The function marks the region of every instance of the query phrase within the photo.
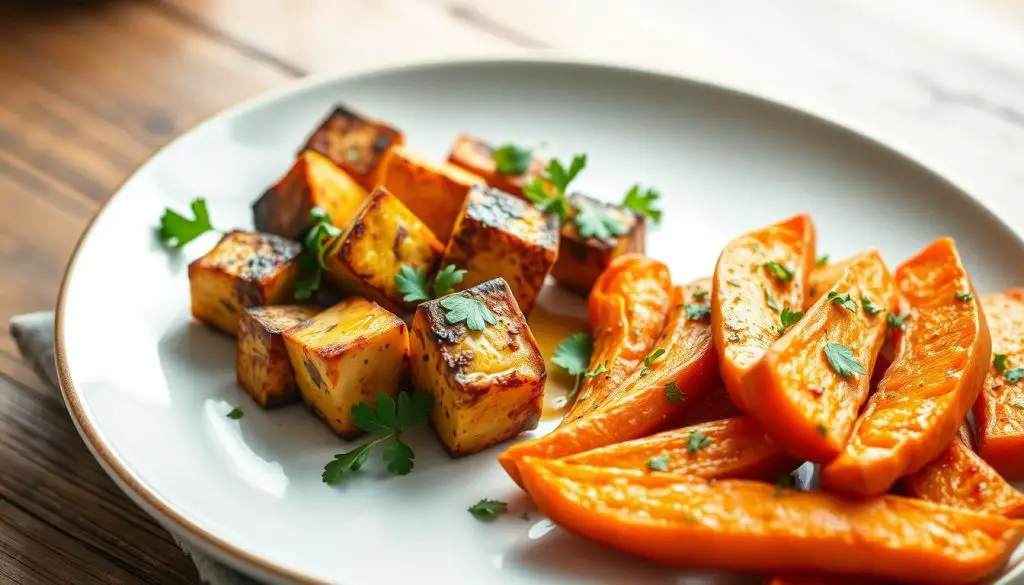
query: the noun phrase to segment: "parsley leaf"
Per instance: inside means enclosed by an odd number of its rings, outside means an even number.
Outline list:
[[[663,454],[658,456],[652,457],[647,461],[647,468],[652,471],[669,472],[669,459],[667,455]]]
[[[571,335],[561,341],[555,349],[551,359],[552,363],[566,370],[570,375],[577,376],[587,371],[593,349],[593,341],[589,334],[580,332]],[[588,376],[593,377],[599,374],[603,369],[603,363],[599,370],[592,375],[588,373]]]
[[[906,321],[910,314],[902,315],[898,315],[894,313],[889,313],[887,317],[887,321],[888,327],[896,329],[904,330]]]
[[[815,262],[816,266],[823,266],[829,263],[829,258],[830,258],[828,254],[825,254],[818,257]]]
[[[688,320],[702,320],[707,319],[710,315],[710,306],[705,304],[698,305],[690,304],[686,304],[684,307],[685,311],[685,315]]]
[[[442,269],[435,275],[433,285],[434,298],[438,298],[446,295],[450,293],[455,285],[461,282],[468,271],[464,269],[457,269],[454,264],[450,264]]]
[[[830,291],[827,296],[828,300],[835,304],[840,306],[854,313],[857,313],[857,305],[851,298],[850,293],[840,294],[835,291]]]
[[[532,159],[533,151],[532,149],[520,147],[512,143],[508,143],[497,148],[493,153],[493,157],[498,173],[505,175],[521,175],[525,173],[529,170]]]
[[[295,285],[295,297],[300,300],[308,300],[321,285],[323,273],[326,268],[326,257],[339,242],[338,237],[342,232],[331,223],[331,218],[324,209],[315,206],[310,212],[308,218],[313,225],[305,237],[303,253],[299,260],[300,275]]]
[[[1010,383],[1016,383],[1023,379],[1024,379],[1024,368],[1015,368],[1006,371],[1004,375],[1005,379]]]
[[[776,261],[769,261],[764,264],[764,267],[777,279],[782,282],[787,283],[791,282],[795,275],[792,270]]]
[[[598,376],[606,371],[605,363],[601,363],[598,367],[591,371],[584,372],[584,375],[589,378],[594,378]]]
[[[642,192],[639,183],[630,188],[625,197],[623,202],[623,206],[633,211],[651,219],[655,224],[659,224],[662,216],[662,211],[654,207],[655,203],[660,197],[660,193],[652,188]]]
[[[827,360],[834,370],[842,377],[847,377],[857,374],[866,374],[866,369],[856,359],[851,349],[843,345],[832,342],[827,342],[824,349]]]
[[[640,373],[640,376],[645,376],[649,374],[651,370],[651,364],[665,354],[665,349],[659,348],[653,352],[645,357],[643,361],[644,365]]]
[[[741,337],[739,334],[735,333],[731,333],[727,335],[726,336],[726,340],[730,342],[737,342],[741,341]]]
[[[692,293],[694,299],[700,301],[705,299],[709,293],[709,291],[698,286]]]
[[[766,288],[765,287],[764,291],[766,302],[768,307],[778,312],[779,311],[779,307],[775,298],[771,291]]]
[[[861,303],[863,308],[868,315],[875,315],[883,311],[883,307],[874,304],[872,300],[868,296],[862,295],[861,299]]]
[[[402,264],[399,269],[399,273],[394,276],[398,291],[404,294],[403,301],[408,303],[425,301],[430,300],[426,274],[423,267],[414,268],[406,264]]]
[[[479,520],[488,522],[492,521],[498,516],[506,513],[508,509],[508,504],[502,501],[486,499],[482,499],[477,503],[467,509],[469,513]]]
[[[584,205],[579,208],[574,218],[574,222],[581,237],[588,238],[594,238],[604,241],[608,241],[625,233],[622,223],[607,211],[602,205]]]
[[[203,234],[214,229],[211,223],[205,199],[196,197],[191,203],[191,209],[195,219],[190,219],[166,207],[160,221],[160,226],[158,232],[159,237],[164,245],[177,249],[181,248]]]
[[[551,159],[546,167],[544,176],[535,179],[523,188],[523,194],[543,212],[556,214],[563,223],[567,220],[571,206],[568,198],[567,191],[568,186],[586,166],[587,158],[584,153],[573,157],[568,169],[557,159]]]
[[[799,321],[805,313],[801,311],[793,311],[788,307],[784,307],[780,315],[783,332]]]
[[[411,448],[401,440],[402,431],[424,424],[428,419],[433,403],[432,395],[418,391],[411,394],[404,392],[399,393],[397,400],[386,394],[377,394],[374,409],[365,403],[358,403],[352,406],[352,417],[358,427],[378,437],[350,451],[338,454],[324,467],[322,479],[325,484],[337,484],[346,475],[360,470],[375,447],[382,444],[381,455],[391,473],[402,475],[408,474],[413,468],[415,455]]]
[[[974,294],[969,292],[956,292],[954,296],[955,296],[956,300],[962,301],[966,302],[971,300],[974,298]]]
[[[823,424],[819,424],[815,426],[817,431],[822,437],[826,437],[828,434],[828,429]]]
[[[670,402],[684,402],[685,396],[674,381],[671,381],[665,384],[664,389],[666,397]]]
[[[1001,374],[1005,372],[1007,368],[1007,354],[994,354],[993,359],[993,365],[996,371]]]
[[[447,311],[445,316],[448,323],[455,324],[464,321],[468,329],[481,332],[488,324],[493,325],[497,323],[496,317],[483,301],[459,294],[445,297],[439,301],[442,307]]]
[[[699,431],[692,431],[689,436],[687,443],[687,451],[692,454],[704,449],[711,445],[712,440],[701,432]]]
[[[235,420],[242,418],[244,415],[243,409],[239,406],[235,406],[231,411],[226,414],[226,417],[230,419]]]

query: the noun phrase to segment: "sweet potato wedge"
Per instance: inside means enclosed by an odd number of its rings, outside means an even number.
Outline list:
[[[819,265],[815,265],[810,275],[808,292],[803,307],[808,308],[816,302],[818,298],[825,295],[842,276],[855,257],[852,257],[833,262],[829,262]]]
[[[732,401],[723,385],[719,383],[710,388],[694,401],[690,402],[679,416],[666,422],[666,430],[695,425],[702,423],[743,416],[744,414]]]
[[[982,392],[974,406],[974,417],[978,438],[978,454],[1009,481],[1024,481],[1024,381],[1022,377],[1024,364],[1024,288],[1011,290],[1001,294],[984,295],[982,305],[991,331],[993,359]]]
[[[667,420],[675,416],[717,381],[717,357],[712,344],[710,324],[706,319],[687,319],[686,300],[693,300],[688,287],[677,286],[672,290],[674,300],[665,329],[655,347],[666,350],[647,367],[634,371],[603,404],[593,403],[593,410],[577,421],[561,427],[538,439],[514,445],[497,458],[512,478],[519,483],[518,462],[525,456],[553,458],[563,457],[645,436],[660,428]]]
[[[599,376],[583,376],[575,403],[562,421],[563,426],[577,420],[592,410],[594,404],[601,404],[654,349],[654,345],[664,328],[672,292],[671,278],[668,267],[659,261],[640,255],[627,255],[619,258],[599,277],[588,299],[588,311],[594,345],[589,371],[604,370]]]
[[[519,465],[521,477],[534,502],[554,523],[575,534],[657,562],[674,565],[782,573],[830,573],[929,583],[970,583],[987,575],[1002,565],[1024,537],[1023,521],[958,509],[916,499],[888,496],[863,501],[849,500],[822,492],[779,491],[778,486],[747,480],[708,480],[662,473],[589,467],[527,457]]]
[[[863,497],[884,494],[901,477],[920,469],[939,454],[952,440],[981,389],[991,358],[991,341],[982,308],[953,241],[944,237],[934,242],[898,267],[895,274],[897,288],[912,308],[892,363],[856,421],[842,454],[822,468],[821,479],[826,489],[851,496]],[[881,322],[882,314],[872,317]]]
[[[734,403],[742,410],[747,410],[741,379],[761,360],[766,350],[780,337],[780,312],[784,307],[796,311],[803,307],[807,289],[807,280],[815,261],[815,234],[811,217],[799,215],[774,225],[743,235],[729,243],[720,255],[714,275],[711,308],[711,316],[715,346],[720,359],[721,377]]]
[[[569,464],[643,471],[661,467],[661,471],[686,476],[690,475],[710,479],[736,478],[774,480],[780,475],[790,472],[800,464],[785,454],[766,437],[760,425],[748,416],[710,422],[660,433],[652,436],[616,444],[567,457],[561,460]]]
[[[829,461],[840,453],[852,429],[859,410],[867,396],[872,368],[886,335],[886,312],[896,305],[897,296],[894,281],[877,251],[870,250],[859,255],[827,295],[823,297],[766,352],[763,358],[742,380],[749,413],[760,421],[772,438],[794,457],[817,462]],[[882,310],[872,315],[861,306],[862,296]]]

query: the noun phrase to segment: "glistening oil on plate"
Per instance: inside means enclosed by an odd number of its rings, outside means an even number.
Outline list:
[[[542,420],[560,419],[567,413],[570,403],[568,398],[576,383],[576,378],[552,363],[551,359],[558,344],[567,337],[578,332],[589,332],[589,326],[586,320],[577,316],[553,313],[544,306],[538,303],[531,312],[528,322],[536,340],[541,353],[544,357],[547,373]]]

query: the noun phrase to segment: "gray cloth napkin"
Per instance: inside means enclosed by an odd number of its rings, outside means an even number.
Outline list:
[[[31,365],[38,376],[50,385],[55,392],[59,392],[59,386],[54,355],[54,312],[39,312],[13,317],[10,326],[10,331],[17,344],[24,359]],[[233,570],[218,563],[209,557],[193,549],[181,541],[172,532],[172,537],[178,545],[192,560],[202,581],[211,585],[257,585],[256,581],[242,575]]]

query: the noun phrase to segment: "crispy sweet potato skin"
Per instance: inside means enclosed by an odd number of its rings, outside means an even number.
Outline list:
[[[543,174],[545,164],[543,160],[537,157],[533,157],[527,171],[520,175],[506,175],[498,172],[494,157],[495,148],[478,138],[464,133],[457,136],[446,162],[466,170],[485,179],[488,185],[519,197],[523,197],[522,190],[524,186]]]
[[[475,185],[470,191],[442,259],[441,266],[453,265],[468,272],[456,288],[465,289],[495,278],[501,278],[506,281],[524,315],[529,315],[547,276],[556,262],[558,250],[558,220],[553,215],[542,213],[534,206],[499,190]]]
[[[990,364],[982,392],[974,406],[974,414],[978,437],[978,451],[981,457],[1009,481],[1024,481],[1024,382],[1009,383],[1005,374],[996,370],[994,364]],[[991,332],[993,355],[1006,355],[1006,370],[1024,367],[1024,289],[1014,289],[1004,293],[983,295],[982,303]]]
[[[371,190],[379,184],[379,172],[391,148],[404,143],[404,137],[399,130],[381,121],[364,116],[340,104],[321,122],[319,127],[312,133],[300,151],[313,150],[325,156],[351,176],[366,190]]]
[[[281,333],[307,319],[311,318],[321,311],[320,307],[304,305],[278,305],[261,307],[248,307],[243,309],[238,332],[238,349],[236,357],[236,374],[239,385],[263,408],[274,408],[298,401],[300,397],[295,382],[295,377]]]
[[[191,312],[195,318],[233,336],[236,336],[242,307],[284,303],[293,299],[294,283],[300,273],[297,258],[302,249],[299,244],[274,235],[234,230],[224,235],[210,252],[191,263],[188,268],[191,296]]]
[[[711,307],[711,317],[716,350],[719,356],[722,380],[734,403],[746,412],[748,399],[744,395],[742,379],[761,359],[769,347],[780,337],[779,313],[784,307],[795,311],[804,306],[809,276],[815,261],[815,234],[812,219],[806,215],[800,215],[739,237],[728,244],[720,255],[714,274]],[[776,262],[792,273],[788,282],[780,279],[767,268],[768,262]]]
[[[673,292],[669,270],[663,263],[642,255],[626,255],[616,260],[599,278],[588,299],[588,311],[594,344],[589,370],[594,371],[603,366],[604,373],[595,377],[583,377],[576,400],[562,422],[564,426],[588,414],[597,405],[606,401],[654,349],[659,336],[664,329]],[[700,287],[699,283],[693,286],[694,291]]]
[[[1024,537],[1024,522],[957,509],[924,501],[888,495],[864,501],[848,500],[822,492],[799,492],[749,480],[708,480],[663,473],[589,467],[527,457],[519,465],[523,481],[534,502],[554,523],[575,534],[657,562],[681,566],[702,566],[735,570],[788,573],[829,573],[929,583],[971,583],[1001,567]]]
[[[588,206],[601,208],[622,226],[623,234],[605,241],[594,238],[582,238],[574,221],[567,221],[561,226],[558,259],[551,274],[561,286],[583,294],[589,294],[597,280],[615,259],[625,254],[636,254],[643,255],[645,251],[645,222],[643,216],[621,206],[604,202],[576,193],[570,197],[573,207],[570,213],[574,218],[579,209]]]
[[[872,315],[859,308],[855,313],[823,296],[764,355],[743,379],[748,411],[764,425],[767,433],[794,458],[819,462],[829,461],[840,453],[850,434],[860,408],[868,394],[871,372],[887,331],[885,311]],[[859,255],[832,290],[840,294],[847,294],[859,304],[862,296],[866,296],[881,308],[891,310],[898,300],[894,280],[877,251],[870,250]],[[825,346],[830,343],[837,343],[849,349],[868,373],[843,376],[828,361]]]
[[[910,305],[910,317],[906,323],[892,363],[858,418],[841,455],[822,468],[821,479],[827,489],[850,496],[861,497],[884,494],[900,477],[921,469],[950,443],[980,391],[991,360],[991,340],[983,311],[953,241],[945,238],[936,241],[898,267],[895,274],[897,288]],[[970,299],[958,299],[957,293],[970,293]]]
[[[504,281],[495,279],[458,294],[482,301],[499,320],[480,331],[469,330],[464,323],[448,323],[440,299],[420,304],[413,320],[411,336],[412,360],[412,380],[415,387],[431,393],[435,400],[431,421],[448,453],[454,457],[471,454],[536,427],[540,418],[544,388],[547,377],[544,361],[531,331]]]

